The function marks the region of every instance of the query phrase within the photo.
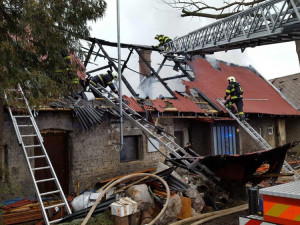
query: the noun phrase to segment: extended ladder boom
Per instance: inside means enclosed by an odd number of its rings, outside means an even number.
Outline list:
[[[241,121],[237,116],[232,113],[230,109],[227,108],[224,104],[221,99],[217,98],[218,103],[229,113],[231,117],[235,119],[244,130],[258,143],[262,149],[270,149],[272,148],[261,135],[257,132],[255,130],[251,125],[244,120],[245,121]],[[283,168],[286,172],[293,173],[295,178],[298,179],[300,179],[300,174],[290,166],[288,162],[284,161],[284,162]]]
[[[300,14],[299,16],[300,5],[298,0],[272,0],[260,4],[254,7],[208,25],[192,32],[169,43],[165,44],[169,50],[165,52],[178,53],[205,54],[210,54],[219,51],[225,51],[234,49],[259,46],[269,44],[278,43],[295,40],[299,40],[300,36]]]
[[[161,130],[158,130],[158,127],[149,122],[139,114],[132,109],[126,104],[122,102],[123,108],[123,113],[124,117],[131,121],[135,125],[141,129],[146,136],[154,139],[160,144],[167,150],[169,154],[177,159],[181,159],[181,162],[185,164],[187,168],[192,170],[202,177],[202,178],[210,183],[215,186],[215,182],[221,179],[218,177],[204,165],[199,162],[199,158],[191,161],[191,155],[184,150],[184,149],[174,142],[171,135]],[[103,87],[99,85],[96,87],[91,84],[90,83],[89,87],[100,96],[104,97],[109,105],[118,112],[120,112],[119,104],[119,100],[112,94]],[[196,166],[198,170],[194,170]]]
[[[5,99],[9,104],[9,94],[14,96],[13,102],[14,100],[16,103],[15,107],[8,106],[8,110],[13,123],[14,128],[17,135],[18,141],[22,148],[25,155],[26,160],[34,185],[39,203],[40,204],[45,223],[46,225],[51,224],[59,222],[61,219],[54,220],[50,220],[48,215],[52,215],[53,214],[46,211],[54,209],[57,211],[64,208],[67,213],[70,214],[72,213],[69,206],[64,194],[49,157],[44,146],[42,137],[30,108],[27,100],[20,85],[18,85],[18,89],[10,89],[6,90],[5,95]],[[59,194],[61,199],[61,203],[57,203],[50,205],[44,205],[42,197],[48,197],[54,194]],[[52,183],[53,182],[55,186],[54,190],[43,192],[40,191],[39,185]],[[39,171],[49,171],[50,176],[38,180],[35,173]],[[33,138],[36,138],[38,142],[37,144],[33,143]],[[36,167],[35,164],[39,164],[41,166]],[[17,114],[21,112],[23,114]]]

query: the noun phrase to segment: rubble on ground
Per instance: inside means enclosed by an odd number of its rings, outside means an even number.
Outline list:
[[[181,168],[170,167],[164,164],[159,163],[158,167],[136,172],[137,173],[152,173],[164,179],[167,183],[170,189],[170,197],[168,205],[165,212],[156,224],[169,224],[185,218],[193,217],[206,212],[226,208],[232,201],[227,193],[217,192],[198,176],[187,171]],[[97,206],[94,212],[93,217],[88,224],[97,223],[105,217],[109,218],[107,224],[122,224],[125,222],[118,222],[118,216],[110,211],[111,205],[125,198],[125,203],[121,201],[117,209],[127,206],[122,217],[122,221],[126,220],[130,224],[147,224],[153,220],[161,211],[167,199],[167,192],[164,186],[161,182],[150,177],[146,177],[137,181],[137,179],[128,179],[113,188],[112,187]],[[64,216],[61,224],[69,224],[72,220],[72,224],[80,224],[102,192],[114,181],[125,176],[122,176],[98,181],[93,189],[84,192],[77,196],[69,196],[68,199],[73,211],[71,215]],[[42,225],[43,217],[39,204],[36,199],[22,199],[1,207],[2,213],[1,222],[5,224],[12,224],[37,221]],[[279,177],[278,182],[290,181],[292,177]],[[54,199],[47,199],[48,204],[60,203]],[[265,164],[256,172],[263,172],[268,168]],[[60,215],[66,212],[56,212],[53,209],[53,215],[52,220],[58,214]],[[259,184],[265,186],[269,186],[267,182]],[[130,208],[136,205],[136,209]],[[98,216],[102,217],[99,220]]]

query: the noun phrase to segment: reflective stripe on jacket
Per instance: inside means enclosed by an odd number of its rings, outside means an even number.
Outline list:
[[[105,74],[101,74],[97,76],[95,76],[91,79],[90,83],[91,83],[95,86],[97,86],[97,82],[98,83],[105,88],[108,86],[109,86],[111,90],[115,93],[117,93],[118,92],[116,88],[115,87],[112,82],[113,78],[110,74],[106,73]]]
[[[228,97],[226,96],[230,95],[230,99],[235,99],[244,97],[243,96],[243,90],[240,84],[236,82],[231,82],[227,87],[225,96]],[[240,90],[236,90],[236,88],[238,89]]]
[[[171,40],[170,38],[164,35],[159,35],[158,38],[159,44],[156,46],[159,47]]]

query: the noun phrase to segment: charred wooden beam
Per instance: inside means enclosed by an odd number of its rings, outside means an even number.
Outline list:
[[[118,68],[111,57],[110,57],[104,49],[101,43],[97,40],[95,40],[101,50],[109,62],[112,67],[117,71],[118,71]],[[120,74],[120,75],[122,79],[122,80],[131,93],[134,97],[138,97],[138,95],[133,89],[125,77]]]

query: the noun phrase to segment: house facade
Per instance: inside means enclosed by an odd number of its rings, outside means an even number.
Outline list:
[[[266,80],[249,68],[235,66],[219,62],[219,67],[215,68],[203,58],[197,58],[189,63],[195,75],[194,81],[182,81],[186,88],[184,92],[174,92],[176,98],[160,99],[162,98],[138,100],[131,97],[123,96],[130,107],[145,116],[168,132],[176,137],[175,142],[184,147],[188,142],[192,143],[192,149],[200,155],[242,154],[259,150],[259,146],[238,124],[235,120],[231,119],[218,103],[216,99],[224,97],[228,76],[234,76],[244,89],[244,111],[250,125],[273,147],[279,146],[288,142],[297,141],[300,133],[299,125],[299,111],[283,98],[279,92]],[[120,129],[117,117],[106,113],[101,124],[95,126],[88,131],[84,130],[71,109],[58,109],[44,108],[39,111],[36,121],[44,139],[44,143],[59,180],[66,195],[75,192],[79,185],[81,190],[91,187],[97,182],[105,179],[155,167],[158,162],[164,162],[164,156],[152,146],[140,129],[125,119],[124,128],[124,148],[120,153]],[[11,120],[6,112],[4,122],[4,152],[2,165],[4,169],[1,175],[1,199],[8,199],[29,196],[34,196],[34,189],[22,148],[19,146]],[[166,153],[160,145],[159,150]],[[34,137],[30,142],[35,143]],[[38,174],[42,177],[46,174]]]

